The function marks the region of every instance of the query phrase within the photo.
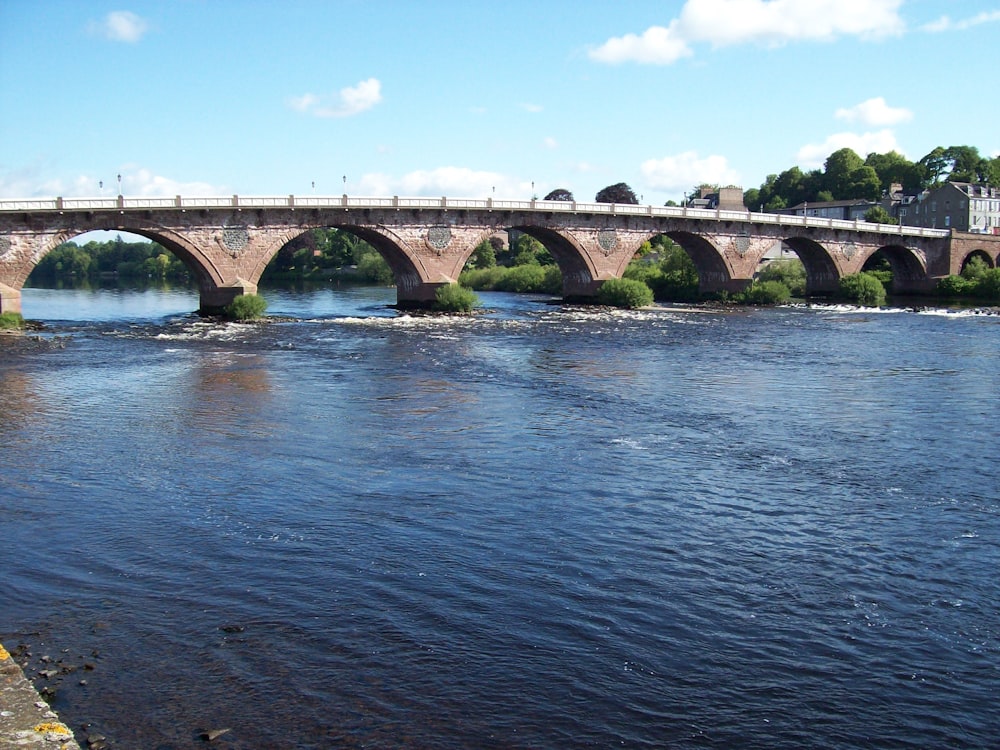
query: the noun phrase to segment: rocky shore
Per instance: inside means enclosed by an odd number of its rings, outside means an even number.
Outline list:
[[[81,750],[71,730],[59,720],[57,715],[42,698],[6,649],[0,644],[0,750],[13,750],[17,748],[51,748],[61,750]]]

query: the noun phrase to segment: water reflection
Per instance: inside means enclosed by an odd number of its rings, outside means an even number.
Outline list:
[[[2,406],[3,433],[9,438],[12,431],[23,427],[38,418],[40,409],[44,410],[45,406],[37,391],[37,379],[29,373],[15,369],[0,369],[0,406]]]

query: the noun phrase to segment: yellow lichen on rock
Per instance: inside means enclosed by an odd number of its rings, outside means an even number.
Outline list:
[[[8,652],[4,649],[4,648],[1,643],[0,646],[0,661],[6,660],[10,656]]]
[[[67,736],[72,734],[68,728],[61,723],[46,722],[35,725],[32,729],[36,732],[44,734],[67,735]]]

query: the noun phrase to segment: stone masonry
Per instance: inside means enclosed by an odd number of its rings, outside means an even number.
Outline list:
[[[995,266],[1000,260],[1000,237],[981,235],[918,236],[889,231],[877,231],[863,222],[858,228],[777,223],[774,216],[732,212],[697,212],[697,216],[663,214],[648,207],[581,207],[570,210],[547,210],[543,202],[525,207],[453,207],[443,198],[440,206],[385,205],[386,201],[368,206],[344,205],[298,206],[290,196],[284,205],[251,205],[234,196],[230,204],[188,208],[178,196],[176,205],[131,208],[119,197],[118,207],[71,208],[56,198],[58,209],[0,210],[0,311],[20,311],[20,290],[32,269],[52,248],[86,231],[103,230],[132,232],[156,241],[185,261],[198,280],[202,311],[219,309],[240,294],[254,293],[265,266],[288,241],[310,229],[334,227],[350,231],[373,245],[386,259],[394,273],[399,306],[420,306],[431,302],[438,287],[455,281],[478,243],[498,231],[514,228],[535,237],[549,249],[562,271],[566,299],[592,299],[603,282],[620,276],[642,243],[663,233],[685,248],[698,269],[702,293],[739,290],[750,283],[764,254],[779,240],[793,248],[805,265],[809,293],[834,292],[841,277],[857,271],[879,249],[891,260],[897,292],[923,292],[932,289],[938,278],[957,272],[970,252],[984,252]]]
[[[41,698],[8,652],[0,644],[0,750],[13,750],[17,748],[50,748],[54,750],[81,750],[71,731]]]

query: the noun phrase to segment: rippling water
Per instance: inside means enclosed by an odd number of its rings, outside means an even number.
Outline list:
[[[457,747],[922,748],[996,747],[1000,677],[1000,486],[996,473],[1000,379],[1000,316],[813,308],[721,312],[661,309],[628,313],[556,306],[543,299],[483,294],[489,312],[467,320],[403,316],[388,308],[393,291],[265,292],[279,321],[256,326],[210,324],[184,313],[198,304],[192,293],[101,293],[25,291],[25,315],[49,321],[42,335],[0,339],[2,423],[0,642],[29,647],[31,674],[44,654],[81,668],[58,683],[54,704],[74,729],[88,722],[116,748],[195,748],[208,728],[232,728],[214,748]]]

